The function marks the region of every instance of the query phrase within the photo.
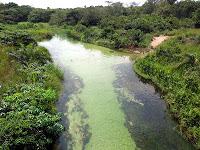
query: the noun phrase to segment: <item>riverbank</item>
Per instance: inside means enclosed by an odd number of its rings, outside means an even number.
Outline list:
[[[119,51],[125,49],[130,50],[134,50],[134,48],[140,47],[144,49],[148,47],[149,43],[150,43],[152,38],[152,34],[148,33],[149,34],[144,34],[142,31],[138,30],[134,30],[124,31],[124,33],[120,33],[123,31],[117,31],[110,27],[103,29],[100,28],[95,26],[93,27],[87,27],[83,25],[79,24],[81,25],[71,26],[64,26],[66,35],[70,38],[80,41],[97,45],[109,48],[114,49]]]
[[[199,107],[197,103],[197,105],[192,102],[188,104],[185,103],[184,105],[189,105],[191,104],[192,106],[185,107],[188,109],[188,107],[192,109],[191,113],[190,111],[185,109],[183,110],[179,110],[183,108],[183,104],[180,104],[182,106],[177,106],[182,108],[173,107],[173,105],[179,105],[179,102],[173,100],[173,102],[168,100],[167,101],[168,97],[172,93],[172,95],[176,95],[177,97],[177,93],[180,94],[180,92],[178,88],[177,88],[175,93],[173,93],[173,91],[168,91],[168,88],[172,89],[171,85],[169,85],[165,84],[164,86],[158,81],[151,79],[155,77],[152,77],[138,69],[140,67],[136,67],[137,61],[134,67],[135,71],[140,75],[145,78],[152,81],[155,85],[159,87],[162,93],[167,93],[165,99],[166,99],[169,106],[169,108],[170,112],[175,119],[178,123],[179,125],[178,130],[181,131],[182,136],[183,136],[193,143],[197,147],[199,147],[198,143],[199,139],[199,127],[198,123],[199,115],[198,109]],[[181,63],[185,63],[185,59],[187,59],[187,54],[191,55],[190,54],[190,52],[194,53],[198,52],[198,47],[195,48],[195,50],[188,51],[181,54],[182,56],[172,56],[172,54],[177,55],[175,54],[177,53],[175,49],[177,48],[177,52],[181,48],[184,52],[185,48],[189,49],[187,45],[184,49],[184,46],[180,48],[175,46],[175,48],[174,47],[174,45],[180,45],[182,42],[184,45],[184,42],[188,44],[188,43],[193,44],[192,46],[194,49],[195,45],[195,43],[198,44],[198,29],[184,29],[180,30],[173,30],[166,34],[166,37],[169,38],[167,35],[171,36],[172,40],[169,40],[174,42],[172,42],[171,47],[167,47],[167,50],[173,49],[172,53],[170,51],[170,56],[163,54],[162,58],[165,62],[160,63],[162,64],[162,65],[166,63],[167,65],[168,57],[171,57],[170,60],[175,62],[171,62],[173,67],[172,68],[176,67],[180,65],[177,61],[184,61]],[[163,74],[162,69],[161,70],[161,74],[158,80],[170,76],[169,78],[173,76],[174,74],[173,72],[167,71],[167,75]],[[178,79],[180,78],[179,82],[182,82],[183,76],[179,75],[178,74]],[[190,112],[191,118],[194,117],[194,119],[190,120],[191,119],[187,119]],[[188,78],[193,78],[193,76],[188,74]],[[70,37],[74,39],[73,34],[70,34]],[[174,41],[173,40],[176,38],[180,40]],[[100,45],[99,44],[95,42],[91,42],[98,45]],[[196,120],[194,121],[196,125],[193,125],[193,120]],[[80,38],[75,38],[76,40],[80,40]],[[198,104],[198,99],[194,98],[197,102]],[[167,39],[163,38],[162,42]],[[169,65],[165,68],[169,69]],[[175,99],[179,99],[180,98],[176,98],[172,97]],[[187,115],[184,114],[185,110]],[[159,45],[157,43],[155,47]],[[130,49],[129,51],[125,51],[130,53]],[[176,82],[176,80],[175,80],[171,82]],[[178,95],[182,97],[184,95]],[[186,79],[186,83],[187,81],[189,79]],[[187,124],[191,124],[192,125],[187,125]],[[178,111],[182,111],[181,113]],[[145,56],[144,61],[146,58]],[[156,62],[152,62],[155,63],[156,65]],[[166,48],[165,46],[164,49]],[[139,54],[142,52],[138,53]],[[174,59],[176,60],[171,60]],[[178,64],[173,64],[176,63]],[[189,123],[184,123],[187,122]]]
[[[198,43],[199,43],[200,30],[196,29],[191,29],[184,32],[177,32],[175,37],[166,42],[159,47],[152,53],[141,59],[138,59],[134,65],[134,69],[138,75],[153,82],[164,94],[164,98],[169,106],[169,110],[172,115],[177,121],[179,125],[178,128],[182,135],[192,142],[198,150],[200,147],[200,126],[199,122],[200,118],[200,97],[199,93],[200,91],[199,87],[200,83],[199,78],[199,63],[200,57],[199,52],[200,48]]]
[[[59,70],[58,70],[52,65],[52,61],[46,49],[41,49],[43,48],[37,46],[36,41],[40,41],[43,39],[47,39],[51,38],[54,34],[59,33],[65,33],[65,29],[63,28],[52,27],[47,24],[21,23],[17,25],[13,25],[5,26],[5,29],[10,31],[6,33],[8,39],[2,38],[5,36],[2,36],[1,41],[4,45],[1,52],[1,56],[4,63],[8,68],[11,67],[10,72],[7,73],[7,76],[4,76],[5,72],[1,70],[2,78],[1,80],[10,83],[12,82],[12,85],[8,84],[7,88],[1,88],[2,92],[6,92],[10,95],[14,97],[16,93],[22,93],[22,100],[25,92],[19,89],[26,84],[27,88],[33,90],[34,88],[39,91],[47,92],[47,96],[50,94],[52,97],[46,97],[43,95],[42,99],[49,100],[50,106],[52,109],[47,113],[50,113],[50,116],[45,116],[49,119],[51,119],[51,115],[54,115],[54,119],[52,120],[57,126],[53,129],[57,135],[52,135],[48,136],[47,144],[52,143],[52,138],[58,136],[63,128],[59,125],[60,118],[57,114],[55,107],[55,101],[58,97],[60,89],[60,81],[62,77]],[[183,66],[177,62],[181,60],[183,64],[189,62],[190,66],[188,67],[196,67],[196,56],[198,60],[198,54],[194,56],[195,58],[195,63],[191,65],[193,59],[193,55],[186,55],[189,53],[194,53],[198,52],[198,46],[196,47],[197,42],[198,44],[198,36],[194,36],[193,34],[196,33],[196,30],[192,31],[187,30],[187,32],[184,36],[179,33],[171,33],[172,35],[177,34],[178,36],[176,41],[173,39],[169,41],[170,45],[163,48],[169,50],[175,45],[177,49],[183,49],[184,52],[180,54],[181,56],[179,57],[179,53],[176,52],[176,49],[169,54],[161,52],[161,55],[165,58],[164,61],[168,58],[173,54],[176,62],[170,62],[177,67],[181,73],[184,72],[184,68],[177,66]],[[185,130],[185,122],[183,122],[184,126],[180,125],[180,129],[184,135],[185,135],[194,143],[198,142],[199,131],[197,123],[197,129],[195,128],[190,129],[190,131]],[[159,83],[160,89],[165,93],[172,91],[168,91],[168,85],[162,85],[164,81],[160,84],[158,80],[152,80],[154,78],[151,76],[135,65],[134,68],[136,72],[142,76],[151,80],[156,84]],[[177,120],[181,125],[182,122],[178,115],[178,111],[172,106],[179,102],[175,101],[168,101],[170,107],[169,109],[174,115]],[[193,109],[192,107],[191,117],[197,117],[192,120],[198,119],[198,102]],[[74,137],[76,140],[79,148],[80,141],[77,141],[77,139],[81,139],[83,143],[89,138],[89,134],[86,138],[82,138],[82,133],[78,134],[80,135]],[[98,47],[104,52],[112,54],[111,50]],[[175,80],[171,82],[181,82],[182,78],[180,75],[180,79],[175,74],[171,74],[175,76],[180,80]],[[41,102],[41,109],[45,112],[47,111],[45,107],[42,106],[46,104]],[[93,49],[90,44],[85,44],[85,48]],[[92,138],[91,142],[96,144],[98,140]],[[149,55],[153,57],[153,54],[162,49],[158,48],[156,51]],[[190,47],[194,49],[186,52],[185,49]],[[14,88],[15,90],[8,93],[10,87]],[[27,142],[31,143],[33,140],[28,141],[24,140],[22,145]],[[91,114],[94,114],[93,109],[87,111]],[[186,47],[178,47],[182,44],[186,44]],[[71,119],[73,124],[73,116],[78,114],[72,114]],[[43,92],[35,92],[39,95],[34,96],[39,96]],[[17,44],[13,46],[8,46],[7,44]],[[167,71],[167,77],[172,72]],[[195,72],[193,72],[194,79],[196,80]],[[73,133],[77,131],[72,129],[70,132]],[[162,75],[157,75],[163,78],[166,74]],[[170,67],[164,65],[164,70],[166,66],[167,70]],[[130,141],[129,135],[125,137],[129,140]],[[88,125],[84,123],[84,129]],[[18,33],[17,35],[16,32],[12,33],[15,29]],[[28,128],[24,128],[23,127],[22,132]],[[45,138],[41,137],[40,142]],[[39,53],[42,57],[37,57]],[[173,65],[172,70],[176,70]],[[191,80],[186,80],[189,84]],[[87,98],[83,98],[86,103]],[[123,133],[128,133],[123,129]],[[96,130],[92,130],[92,132],[96,133]],[[22,42],[23,46],[18,44]],[[150,63],[156,63],[156,60]],[[168,94],[165,98],[168,100]],[[3,131],[7,132],[8,128]],[[163,64],[167,62],[159,62]],[[4,68],[3,64],[0,68]],[[25,79],[27,82],[23,84]],[[128,145],[131,147],[132,145],[129,143]],[[69,64],[74,62],[69,61]],[[13,80],[8,80],[12,77]],[[43,83],[39,86],[38,83]],[[12,100],[12,97],[7,98]],[[135,63],[138,64],[140,60]],[[76,128],[76,122],[74,122],[75,126]],[[4,29],[0,32],[3,33]],[[188,91],[185,92],[189,95]],[[32,93],[25,93],[28,94],[34,94]],[[79,96],[84,97],[84,93],[83,95]],[[35,65],[34,62],[38,62]],[[114,94],[113,97],[117,97]],[[71,106],[74,106],[73,102]],[[117,112],[122,115],[121,112]],[[10,125],[9,129],[12,129]],[[92,146],[88,146],[89,149]],[[25,58],[21,55],[26,56]],[[34,46],[29,46],[32,44]],[[156,65],[152,67],[157,67]],[[152,74],[156,76],[157,76],[156,74]],[[98,127],[97,125],[93,127]],[[12,140],[8,142],[13,142]],[[15,78],[15,74],[16,76],[16,81]],[[178,88],[175,89],[178,91]],[[21,70],[21,66],[23,66]],[[26,88],[23,90],[27,90]],[[50,88],[54,90],[50,90]],[[88,94],[85,95],[87,97]],[[38,85],[35,87],[33,86]],[[32,34],[32,36],[29,35]],[[28,49],[28,51],[25,50]],[[146,60],[146,58],[143,59]],[[85,114],[82,115],[85,116]]]
[[[44,149],[49,147],[59,135],[63,131],[63,127],[60,123],[60,116],[56,110],[55,104],[59,96],[62,87],[61,82],[63,77],[60,71],[53,63],[49,52],[44,48],[37,45],[37,41],[51,38],[53,34],[52,33],[45,24],[37,24],[21,23],[17,25],[10,25],[0,24],[0,59],[0,99],[1,97],[0,105],[1,109],[0,116],[0,126],[1,130],[0,135],[0,148],[5,149]]]

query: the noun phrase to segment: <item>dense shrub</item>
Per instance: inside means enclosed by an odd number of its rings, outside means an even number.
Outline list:
[[[17,4],[10,2],[12,3],[4,4],[0,4],[0,22],[3,23],[10,23],[14,24],[12,23],[27,21],[27,19],[29,14],[32,10],[33,9],[29,6],[18,6]]]
[[[87,28],[87,27],[81,24],[77,24],[75,27],[75,30],[78,32],[85,32]]]
[[[160,33],[169,31],[170,30],[177,29],[180,27],[192,27],[194,22],[189,19],[182,19],[180,20],[175,17],[163,17],[156,14],[151,15],[147,14],[145,15],[133,16],[107,16],[104,18],[102,18],[98,25],[94,25],[91,28],[91,25],[87,25],[80,21],[77,25],[73,26],[66,26],[68,36],[81,41],[97,44],[111,48],[119,49],[122,48],[147,47],[148,47],[151,41],[153,35],[156,33],[160,34]]]
[[[27,29],[34,28],[34,23],[28,22],[20,22],[17,24],[17,28],[20,29]]]
[[[61,25],[65,24],[66,19],[65,21],[65,19],[67,15],[67,11],[63,10],[58,10],[54,12],[51,16],[49,22],[50,25]]]
[[[5,45],[15,46],[19,46],[21,44],[27,45],[31,43],[37,44],[36,43],[35,41],[28,33],[24,32],[14,32],[6,31],[4,32],[0,32],[0,44]]]
[[[63,127],[60,123],[61,116],[56,112],[55,103],[58,98],[61,87],[62,73],[52,64],[52,60],[47,50],[47,49],[38,46],[35,40],[27,31],[31,32],[34,28],[35,36],[42,38],[42,36],[36,34],[38,26],[44,26],[43,24],[35,25],[27,23],[21,23],[15,26],[21,27],[18,33],[17,31],[13,26],[6,32],[4,27],[0,34],[0,44],[3,45],[2,57],[4,57],[3,62],[4,67],[7,67],[11,64],[15,63],[14,68],[8,68],[14,70],[12,74],[14,74],[15,78],[11,78],[10,82],[4,83],[0,90],[0,144],[2,149],[45,149],[54,142],[55,138],[63,131]],[[0,73],[2,70],[1,65],[0,67]],[[27,30],[22,30],[23,27]],[[6,62],[10,60],[10,63]],[[14,28],[15,32],[12,31]]]
[[[91,27],[91,28],[85,30],[85,32],[83,34],[82,40],[85,42],[91,42],[92,44],[92,41],[96,41],[101,35],[101,30],[99,28],[95,27]]]
[[[23,64],[36,63],[40,65],[43,65],[49,62],[51,62],[51,58],[50,55],[46,49],[42,47],[35,47],[35,46],[31,44],[32,45],[24,46],[23,46],[19,48],[12,49],[9,51],[9,55],[13,57]]]
[[[196,10],[193,14],[193,19],[195,23],[195,27],[198,28],[200,28],[200,8]]]
[[[128,35],[131,45],[138,46],[139,46],[141,41],[142,41],[144,37],[144,33],[140,30],[137,30],[133,29],[128,31]]]
[[[53,11],[42,9],[33,9],[30,13],[28,17],[28,21],[35,23],[40,22],[49,22],[52,12]]]
[[[0,105],[1,105],[0,128],[1,126],[0,137],[0,142],[3,147],[14,147],[12,148],[19,147],[31,147],[37,149],[41,149],[53,142],[51,138],[57,136],[63,129],[62,125],[58,123],[60,121],[60,117],[54,113],[54,105],[56,98],[56,92],[51,89],[45,89],[38,84],[29,85],[23,84],[12,91],[8,91],[3,98],[3,100]]]
[[[185,33],[185,34],[176,38],[172,39],[164,44],[158,48],[154,54],[149,55],[143,59],[138,60],[135,64],[135,66],[137,73],[144,77],[153,81],[165,94],[165,98],[169,105],[170,110],[179,123],[179,128],[182,134],[186,135],[187,138],[194,143],[195,143],[197,148],[200,148],[200,126],[199,122],[200,116],[200,82],[199,78],[200,72],[199,64],[200,56],[198,52],[200,49],[199,45],[195,43],[195,37],[199,35],[198,33],[194,33],[190,34]],[[192,42],[193,46],[190,46]]]

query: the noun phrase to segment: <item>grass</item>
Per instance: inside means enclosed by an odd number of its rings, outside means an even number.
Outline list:
[[[12,79],[13,75],[14,77],[15,71],[15,66],[13,66],[14,62],[12,62],[9,58],[7,54],[6,49],[5,47],[1,46],[0,49],[0,82],[3,83],[7,82],[8,80]]]
[[[18,71],[17,70],[17,69],[19,65],[15,60],[9,58],[8,54],[8,50],[12,47],[0,46],[0,87],[1,85],[0,92],[0,98],[1,98],[6,89],[9,85],[13,85],[19,82],[21,78],[21,76],[20,76]]]

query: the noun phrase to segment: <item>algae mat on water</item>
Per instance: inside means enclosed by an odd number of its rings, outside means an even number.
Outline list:
[[[117,95],[114,91],[112,84],[115,79],[114,73],[111,69],[111,64],[113,64],[109,61],[103,64],[99,63],[91,63],[93,69],[89,69],[88,75],[85,71],[80,74],[83,79],[84,87],[80,95],[81,100],[84,104],[84,108],[88,115],[88,123],[90,128],[91,136],[89,143],[86,145],[86,149],[107,149],[111,150],[122,149],[122,150],[126,149],[134,149],[135,146],[129,134],[127,129],[124,125],[125,121],[125,117],[123,113],[117,100]]]
[[[112,68],[116,63],[124,61],[124,59],[120,57],[106,57],[101,53],[97,51],[91,51],[87,50],[87,52],[82,54],[78,60],[77,56],[74,60],[71,58],[73,63],[70,66],[71,70],[81,78],[84,85],[83,89],[82,89],[80,94],[78,94],[80,99],[84,106],[83,106],[88,116],[89,132],[92,134],[85,148],[89,150],[96,150],[101,149],[114,150],[118,149],[119,150],[133,150],[135,147],[135,145],[131,138],[127,128],[124,126],[125,122],[125,117],[121,109],[117,99],[117,92],[116,94],[113,87],[113,83],[115,79],[115,74]]]
[[[130,134],[125,126],[125,116],[123,112],[117,99],[117,94],[113,86],[113,82],[116,80],[115,75],[113,68],[115,64],[122,63],[126,63],[128,59],[127,57],[116,56],[112,55],[105,55],[100,51],[92,50],[85,48],[82,44],[78,43],[74,44],[66,40],[62,40],[58,38],[54,38],[50,41],[42,44],[44,46],[48,48],[53,57],[55,62],[63,68],[69,69],[81,79],[83,84],[83,87],[77,95],[76,95],[79,99],[85,112],[88,116],[86,120],[89,127],[89,131],[91,135],[88,142],[85,146],[85,149],[90,150],[117,150],[134,150],[136,147],[135,143],[131,137]],[[82,133],[77,133],[76,130],[71,130],[70,134],[73,134],[74,141],[77,141]],[[78,123],[74,120],[76,117],[77,113],[74,113],[74,117],[73,119],[73,112],[68,119],[72,121]],[[73,147],[82,149],[81,145],[71,146]],[[68,105],[68,107],[73,106],[74,108],[74,105]],[[78,143],[73,144],[82,144],[82,142]],[[55,46],[59,43],[59,47]],[[95,48],[90,47],[91,49]]]

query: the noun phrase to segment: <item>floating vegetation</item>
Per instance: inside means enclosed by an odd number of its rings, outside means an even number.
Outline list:
[[[88,128],[87,119],[88,117],[86,113],[83,109],[83,104],[78,96],[79,95],[73,95],[68,99],[70,99],[68,103],[67,102],[68,112],[68,117],[67,115],[69,122],[69,133],[71,136],[71,145],[72,149],[76,150],[80,150],[84,149],[84,146],[86,142],[89,137]]]
[[[67,105],[68,109],[67,114],[69,122],[69,133],[71,136],[72,145],[72,149],[102,150],[103,149],[114,150],[118,149],[119,150],[134,150],[136,146],[134,141],[125,125],[125,117],[118,100],[117,99],[118,93],[115,92],[113,85],[115,78],[115,73],[112,66],[119,63],[126,62],[128,61],[124,57],[116,56],[113,57],[106,54],[101,53],[101,51],[97,51],[99,48],[93,45],[89,50],[85,48],[82,44],[78,43],[73,43],[67,40],[63,40],[59,38],[54,37],[51,41],[47,42],[43,42],[42,45],[49,49],[54,59],[55,63],[59,64],[65,70],[69,70],[75,74],[79,79],[73,78],[72,77],[73,83],[67,82],[64,84],[72,86],[72,88],[68,87],[73,91],[69,94],[72,94]],[[84,85],[83,87],[80,87],[79,80],[80,78]],[[72,79],[70,78],[68,79],[67,75],[64,76],[66,80]],[[76,87],[78,87],[78,91]]]
[[[124,98],[122,99],[124,99],[128,102],[133,103],[135,103],[141,106],[144,106],[144,103],[143,103],[139,100],[135,98],[135,94],[134,93],[130,94],[128,90],[129,89],[123,88],[118,88],[117,91],[118,91],[120,96]]]

